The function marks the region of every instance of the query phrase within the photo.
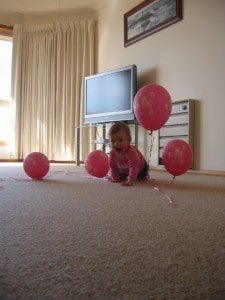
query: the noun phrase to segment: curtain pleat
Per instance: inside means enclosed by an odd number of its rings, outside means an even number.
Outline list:
[[[13,36],[12,81],[12,96],[15,109],[15,158],[23,159],[28,154],[34,151],[38,151],[47,155],[50,160],[75,160],[75,127],[79,126],[83,124],[83,91],[84,77],[94,73],[94,42],[95,20],[72,20],[44,25],[36,25],[29,27],[18,25],[14,25]],[[90,129],[87,134],[87,139],[92,132]],[[90,150],[86,147],[83,155]]]

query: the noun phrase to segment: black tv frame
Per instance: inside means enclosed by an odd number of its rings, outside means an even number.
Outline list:
[[[133,106],[133,102],[135,95],[137,91],[137,65],[131,65],[96,74],[84,77],[84,124],[97,124],[114,122],[118,121],[122,121],[135,122],[135,118]],[[87,94],[88,82],[91,80],[95,80],[105,78],[105,76],[109,76],[118,74],[125,71],[130,71],[130,83],[129,87],[130,91],[130,108],[126,110],[116,110],[109,112],[87,113],[87,100],[88,92]],[[102,101],[107,101],[106,99]]]

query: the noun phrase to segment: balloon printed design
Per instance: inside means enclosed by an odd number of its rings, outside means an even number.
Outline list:
[[[192,164],[193,156],[192,150],[189,144],[183,140],[179,139],[169,141],[163,150],[162,157],[162,159],[165,167],[167,171],[175,177],[176,176],[182,175],[184,173],[190,168]]]
[[[48,173],[50,166],[48,158],[42,153],[40,152],[33,152],[29,154],[28,154],[24,160],[23,164],[23,168],[26,174],[33,179],[43,179],[44,176]]]
[[[151,131],[160,129],[167,121],[171,113],[172,107],[171,98],[167,90],[160,85],[148,84],[143,87],[139,90],[135,96],[134,101],[134,112],[138,123],[146,129]]]
[[[100,150],[95,150],[88,154],[88,155],[84,162],[86,171],[92,176],[97,177],[103,177],[108,173],[109,169],[109,164],[108,157],[106,153]]]

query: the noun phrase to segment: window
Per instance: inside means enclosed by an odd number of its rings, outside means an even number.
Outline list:
[[[12,49],[12,36],[8,36],[9,32],[5,30],[9,27],[0,25],[0,67],[1,65],[0,72],[0,159],[6,159],[10,158],[10,151],[9,147],[12,138],[11,121],[10,105],[11,103],[11,71]]]
[[[1,64],[0,73],[0,100],[10,100],[10,96],[11,92],[10,93],[11,87],[11,67],[12,47],[12,38],[6,38],[2,36],[0,36],[0,66]]]

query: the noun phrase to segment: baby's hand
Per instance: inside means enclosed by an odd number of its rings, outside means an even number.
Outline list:
[[[125,186],[133,186],[134,184],[134,182],[132,181],[125,181],[120,185]]]
[[[114,183],[117,183],[122,182],[118,179],[113,179],[111,176],[110,181]]]

